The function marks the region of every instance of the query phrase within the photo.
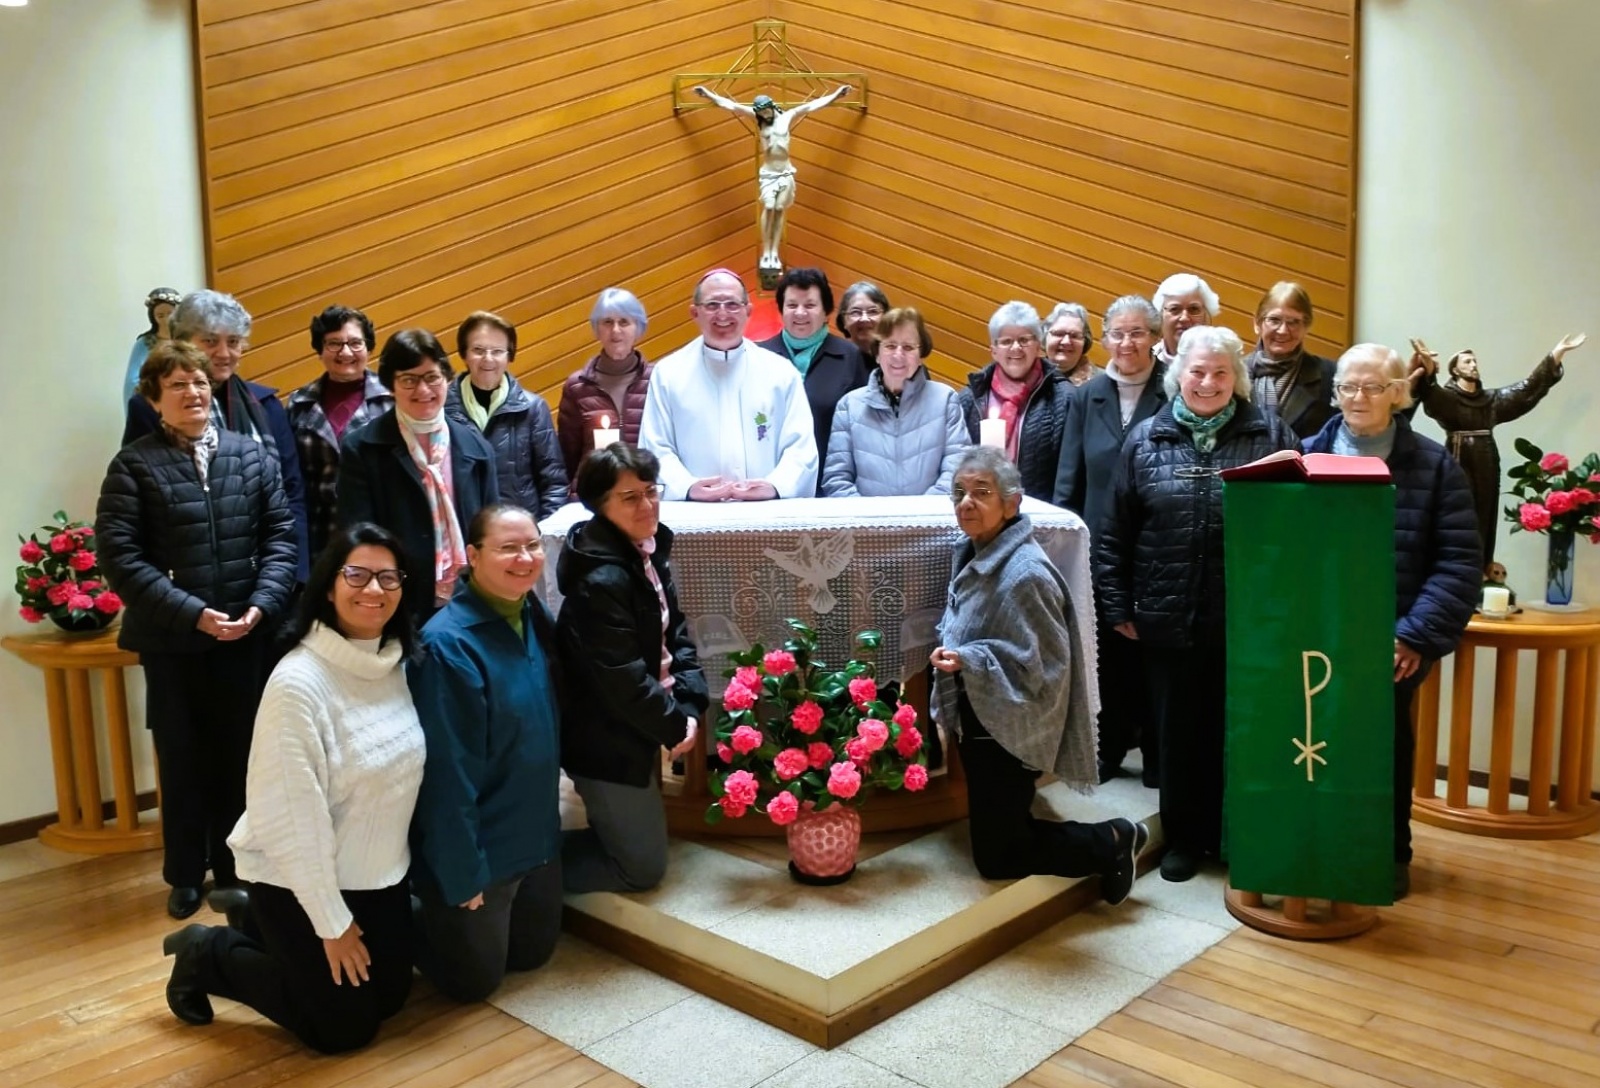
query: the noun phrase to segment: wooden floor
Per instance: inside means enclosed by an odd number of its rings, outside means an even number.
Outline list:
[[[1035,1088],[1117,1085],[1292,1088],[1296,1086],[1540,1086],[1590,1088],[1600,1084],[1600,839],[1553,843],[1522,843],[1470,838],[1419,826],[1415,893],[1364,936],[1335,944],[1292,944],[1241,929],[1017,1082]],[[232,1006],[210,1029],[189,1028],[172,1020],[163,1003],[167,963],[158,954],[159,937],[169,930],[156,858],[148,854],[105,859],[0,883],[0,1086],[205,1085],[510,1086],[614,1088],[631,1082],[490,1006],[453,1007],[423,988],[370,1049],[338,1060],[312,1056],[277,1028]]]

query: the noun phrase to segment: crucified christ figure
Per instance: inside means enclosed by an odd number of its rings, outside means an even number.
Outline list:
[[[703,86],[695,86],[694,92],[724,109],[756,118],[761,161],[758,171],[758,182],[762,247],[758,268],[765,276],[781,274],[783,266],[778,254],[787,212],[794,202],[796,171],[790,157],[790,137],[793,126],[806,115],[829,105],[851,91],[847,84],[820,98],[803,103],[786,111],[779,108],[771,97],[758,94],[749,106],[718,94]]]

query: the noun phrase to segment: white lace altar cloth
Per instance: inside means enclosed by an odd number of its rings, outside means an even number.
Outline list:
[[[758,643],[769,649],[780,647],[786,637],[785,618],[800,618],[819,631],[819,658],[835,667],[852,657],[855,633],[872,628],[884,633],[877,659],[879,679],[906,678],[920,671],[937,643],[937,625],[945,606],[953,556],[964,537],[955,522],[950,501],[940,495],[907,497],[799,499],[746,503],[663,502],[660,520],[676,534],[671,559],[679,596],[714,696],[721,695],[731,653]],[[1074,682],[1084,684],[1092,714],[1098,712],[1088,531],[1077,514],[1025,497],[1020,510],[1031,518],[1036,540],[1067,580],[1085,655],[1074,669]],[[580,504],[570,503],[541,523],[547,559],[540,594],[554,614],[563,601],[555,581],[561,550],[569,529],[593,516]]]

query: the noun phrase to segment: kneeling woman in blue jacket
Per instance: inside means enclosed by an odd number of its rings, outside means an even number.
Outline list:
[[[540,967],[552,953],[561,917],[560,833],[558,811],[559,745],[553,621],[532,591],[544,567],[543,543],[533,516],[522,507],[494,503],[478,511],[467,529],[468,579],[422,631],[422,655],[408,676],[426,740],[427,758],[413,828],[415,889],[422,903],[422,939],[417,964],[440,991],[461,1001],[484,1000],[498,987],[506,971]]]

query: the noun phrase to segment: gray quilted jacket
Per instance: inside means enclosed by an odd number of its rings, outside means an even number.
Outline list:
[[[904,385],[897,408],[891,405],[879,371],[873,370],[867,385],[842,397],[835,412],[822,479],[822,494],[829,497],[943,494],[949,491],[956,462],[969,441],[962,410],[953,388],[929,378],[926,368],[920,368]]]

